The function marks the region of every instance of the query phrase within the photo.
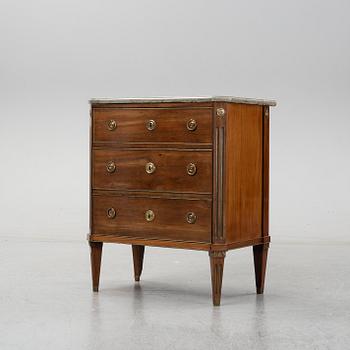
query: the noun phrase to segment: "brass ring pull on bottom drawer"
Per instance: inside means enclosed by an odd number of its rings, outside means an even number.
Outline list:
[[[186,220],[189,224],[193,224],[196,222],[197,218],[196,214],[193,212],[188,212],[186,215]],[[154,220],[155,218],[155,212],[154,214],[153,210],[150,209],[145,212],[145,218],[147,222],[150,222]]]
[[[186,220],[189,224],[193,224],[196,222],[197,218],[196,214],[193,212],[188,212],[186,215]],[[153,210],[150,209],[145,212],[145,218],[147,222],[152,222],[155,218],[155,214]],[[116,210],[112,207],[110,208],[108,208],[106,212],[107,218],[112,219],[114,219],[116,216]]]

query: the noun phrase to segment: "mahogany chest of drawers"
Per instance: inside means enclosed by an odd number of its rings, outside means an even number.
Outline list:
[[[220,304],[224,259],[227,251],[242,247],[253,246],[253,251],[257,293],[263,293],[267,255],[270,239],[268,231],[269,203],[269,107],[275,105],[274,101],[229,97],[200,97],[194,98],[107,99],[91,100],[91,173],[90,233],[88,238],[91,249],[91,259],[93,290],[98,291],[102,249],[103,242],[131,244],[132,248],[135,280],[139,281],[142,270],[145,245],[209,251],[212,281],[212,296],[214,305]]]

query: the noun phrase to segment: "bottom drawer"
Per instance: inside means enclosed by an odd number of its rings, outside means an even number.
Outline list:
[[[162,198],[136,197],[131,197],[124,195],[94,195],[92,205],[92,222],[93,228],[92,232],[98,234],[108,234],[123,235],[147,238],[152,238],[201,242],[211,242],[211,201],[207,200],[170,199]]]

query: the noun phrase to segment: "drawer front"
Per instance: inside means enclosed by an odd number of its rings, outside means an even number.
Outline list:
[[[93,188],[98,189],[131,190],[141,190],[174,192],[193,193],[205,193],[210,194],[212,191],[212,151],[176,151],[154,150],[149,149],[147,150],[93,150]]]
[[[211,201],[205,200],[196,200],[176,199],[154,198],[119,196],[95,196],[93,198],[93,233],[102,234],[110,234],[149,238],[180,240],[199,242],[210,242],[211,238]]]
[[[212,108],[183,109],[141,108],[95,108],[93,111],[93,141],[99,143],[99,142],[110,143],[157,143],[161,142],[170,143],[212,143]]]

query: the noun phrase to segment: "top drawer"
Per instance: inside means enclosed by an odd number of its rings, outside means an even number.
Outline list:
[[[212,108],[190,108],[186,109],[168,108],[93,108],[93,142],[98,143],[160,143],[164,142],[169,143],[212,143]]]

